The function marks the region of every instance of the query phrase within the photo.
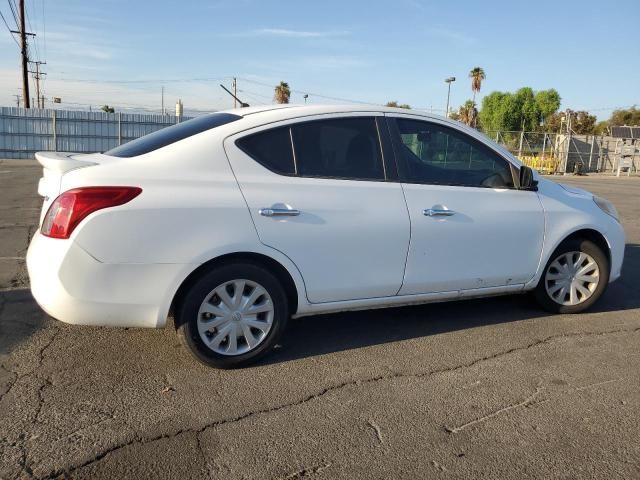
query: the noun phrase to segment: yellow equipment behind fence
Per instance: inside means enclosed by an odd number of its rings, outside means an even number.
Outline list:
[[[533,155],[522,155],[517,158],[526,165],[538,171],[543,174],[553,174],[557,172],[560,163],[561,162],[549,154],[543,158],[539,156]]]

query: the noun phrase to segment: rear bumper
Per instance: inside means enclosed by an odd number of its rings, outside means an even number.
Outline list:
[[[27,262],[32,294],[37,302],[49,315],[65,323],[100,326],[135,327],[148,327],[155,328],[164,326],[170,302],[175,291],[174,282],[183,272],[185,265],[171,264],[108,264],[100,262],[71,240],[50,239],[37,232],[32,239],[27,255]]]

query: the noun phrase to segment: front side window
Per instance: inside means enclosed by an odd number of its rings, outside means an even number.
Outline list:
[[[403,181],[412,183],[435,184],[493,188],[510,188],[514,187],[512,174],[508,162],[490,149],[467,135],[452,128],[424,121],[396,118],[401,141],[400,149],[403,162]]]
[[[291,129],[298,175],[306,177],[325,177],[362,180],[385,180],[385,175],[375,117],[351,117],[345,118],[313,121],[292,125]]]

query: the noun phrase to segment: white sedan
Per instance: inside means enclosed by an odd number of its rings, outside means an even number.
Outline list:
[[[241,366],[257,359],[274,347],[290,317],[532,291],[542,306],[552,312],[573,313],[589,308],[621,273],[625,235],[613,204],[590,193],[545,180],[483,135],[456,122],[426,114],[390,108],[339,106],[279,106],[235,110],[203,116],[159,131],[100,154],[36,153],[45,170],[38,189],[44,200],[40,228],[31,241],[27,261],[33,295],[44,310],[56,319],[74,324],[128,327],[163,327],[172,311],[179,335],[198,360],[215,367]]]

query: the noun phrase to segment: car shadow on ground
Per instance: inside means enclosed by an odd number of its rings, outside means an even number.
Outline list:
[[[529,294],[508,296],[405,307],[340,313],[292,319],[278,349],[259,363],[265,365],[330,353],[455,331],[543,317],[549,314],[539,308]],[[45,327],[51,320],[35,302],[28,289],[0,290],[0,354],[8,354],[18,345],[29,340],[37,331]],[[611,284],[603,297],[589,312],[595,313],[610,312],[640,308],[640,244],[627,244],[625,252],[625,260],[622,278]]]
[[[43,328],[50,320],[48,316],[42,311],[33,298],[28,289],[0,290],[0,355],[9,354],[18,345],[29,340],[37,331]]]
[[[341,313],[300,318],[291,320],[278,349],[259,363],[264,365],[341,351],[455,331],[542,317],[551,315],[540,308],[531,295],[513,295],[508,296],[405,307]],[[590,309],[590,313],[610,312],[640,308],[640,244],[627,244],[625,251],[625,260],[622,277],[610,285],[606,293],[595,306]]]

